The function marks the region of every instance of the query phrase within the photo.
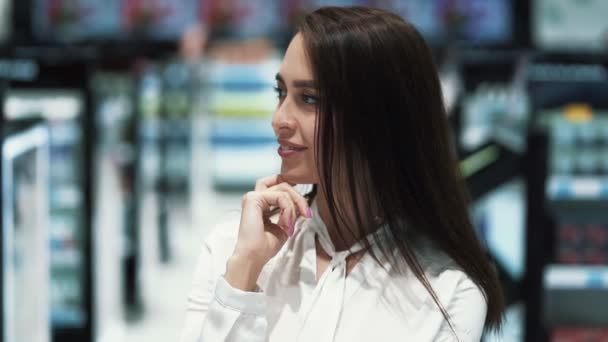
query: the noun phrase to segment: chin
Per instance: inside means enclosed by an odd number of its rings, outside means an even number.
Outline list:
[[[312,176],[315,174],[311,171],[304,168],[299,168],[287,167],[284,165],[282,165],[281,170],[281,177],[287,182],[293,184],[310,184],[317,183],[316,177]]]

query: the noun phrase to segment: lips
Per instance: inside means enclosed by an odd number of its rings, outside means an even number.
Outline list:
[[[284,149],[287,150],[303,150],[307,149],[307,147],[302,145],[297,144],[284,140],[278,140],[279,145]]]
[[[285,151],[302,151],[306,149],[307,148],[297,148],[292,146],[284,145],[280,145],[280,148]]]
[[[282,140],[279,140],[279,145],[278,154],[282,157],[288,157],[303,151],[307,149],[307,147],[297,144]]]

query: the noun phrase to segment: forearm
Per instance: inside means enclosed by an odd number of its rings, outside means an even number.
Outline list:
[[[216,284],[214,296],[202,326],[197,341],[207,341],[238,342],[242,341],[259,342],[267,342],[266,333],[268,325],[266,315],[267,304],[264,292],[248,292],[232,287],[225,278],[220,276]]]
[[[233,287],[240,290],[250,292],[255,291],[257,280],[261,272],[262,267],[256,263],[250,258],[233,255],[228,260],[226,266],[226,272],[223,276],[229,284]]]

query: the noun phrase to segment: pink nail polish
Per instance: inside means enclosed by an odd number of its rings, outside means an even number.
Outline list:
[[[307,210],[307,215],[308,213],[307,217],[309,218],[312,218],[313,216],[313,212],[311,208],[309,207]]]

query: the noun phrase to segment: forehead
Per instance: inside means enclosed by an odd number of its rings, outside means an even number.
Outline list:
[[[293,38],[288,47],[282,62],[279,72],[287,83],[290,80],[312,80],[313,78],[312,72],[305,51],[303,38],[299,32]]]

